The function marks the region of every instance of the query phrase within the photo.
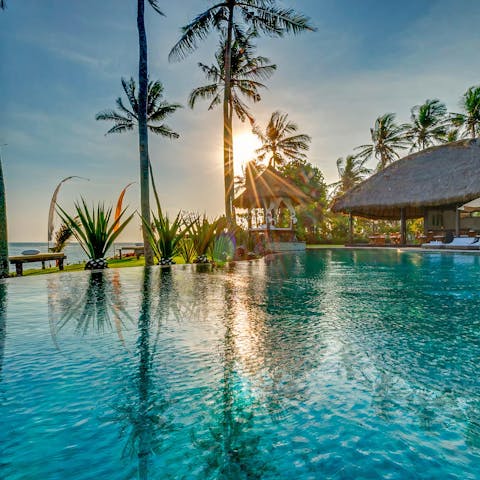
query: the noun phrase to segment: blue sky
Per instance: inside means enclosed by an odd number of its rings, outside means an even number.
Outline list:
[[[138,48],[135,0],[7,0],[7,10],[0,15],[0,144],[8,143],[2,154],[7,193],[10,241],[45,241],[49,201],[57,182],[69,175],[88,177],[90,181],[75,180],[63,186],[58,202],[68,210],[82,194],[90,202],[101,200],[113,204],[124,186],[138,177],[138,148],[135,134],[104,136],[108,125],[93,118],[98,111],[112,106],[121,92],[120,77],[136,76]],[[263,101],[251,108],[259,124],[264,125],[273,110],[284,110],[313,140],[308,159],[322,170],[328,183],[336,181],[336,158],[350,154],[355,146],[368,142],[369,129],[378,115],[395,111],[400,122],[408,121],[410,108],[428,98],[441,98],[451,111],[457,111],[460,97],[469,86],[480,84],[480,3],[476,0],[403,0],[300,0],[281,2],[309,15],[319,31],[282,39],[260,38],[257,52],[268,57],[279,66],[263,96]],[[167,17],[163,18],[147,8],[147,27],[151,78],[163,81],[166,99],[186,106],[167,122],[181,135],[181,140],[173,141],[150,137],[150,149],[162,203],[172,214],[180,209],[216,215],[222,213],[223,199],[221,110],[208,111],[202,102],[192,111],[186,105],[189,92],[204,82],[196,62],[211,63],[217,40],[215,33],[182,63],[168,63],[167,53],[179,37],[179,28],[212,3],[206,0],[185,0],[174,2],[159,1]],[[131,209],[138,208],[139,188],[135,183],[125,198]],[[138,221],[125,232],[123,240],[138,240],[140,235]],[[248,124],[236,124],[236,132],[248,134]]]

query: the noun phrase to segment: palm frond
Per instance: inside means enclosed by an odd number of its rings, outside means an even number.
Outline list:
[[[159,6],[157,0],[148,0],[148,2],[155,11],[162,16],[165,16],[163,12],[161,11]]]
[[[182,35],[180,39],[171,50],[168,57],[170,61],[177,61],[185,58],[186,56],[197,48],[198,42],[204,40],[213,28],[219,26],[222,20],[226,19],[226,2],[221,2],[211,7],[204,12],[200,14],[189,24],[182,28]]]

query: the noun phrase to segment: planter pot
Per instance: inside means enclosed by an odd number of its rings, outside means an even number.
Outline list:
[[[210,262],[207,256],[205,255],[199,255],[194,261],[195,264],[209,264]]]
[[[98,259],[89,259],[85,266],[85,270],[98,270],[108,268],[108,263],[106,259],[102,258]]]

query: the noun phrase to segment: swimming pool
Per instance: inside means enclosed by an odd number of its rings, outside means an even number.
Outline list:
[[[0,479],[252,479],[408,479],[480,479],[480,255],[339,249],[316,251],[240,263],[217,272],[194,272],[195,267],[109,270],[103,273],[78,272],[14,279],[0,285],[0,419]]]

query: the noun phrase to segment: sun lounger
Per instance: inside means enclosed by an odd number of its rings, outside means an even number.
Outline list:
[[[445,245],[443,242],[434,240],[427,243],[421,244],[422,248],[440,248]]]
[[[464,237],[455,237],[450,243],[446,244],[447,247],[454,246],[470,246],[474,244],[474,243],[478,243],[478,239],[471,237],[466,236]]]

